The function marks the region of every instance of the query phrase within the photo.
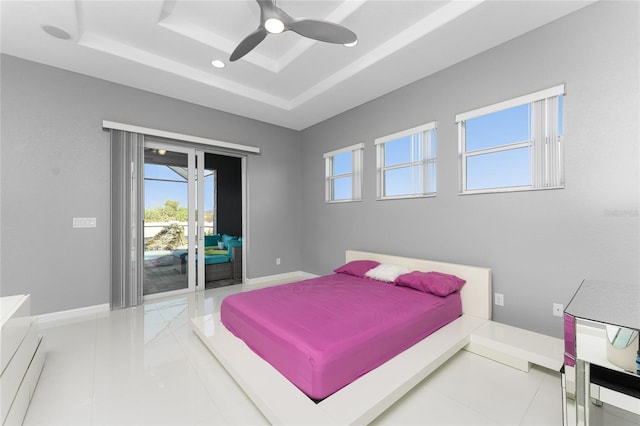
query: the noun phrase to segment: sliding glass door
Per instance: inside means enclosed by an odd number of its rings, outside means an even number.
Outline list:
[[[117,309],[140,305],[147,298],[204,289],[241,283],[245,274],[246,178],[246,157],[241,153],[233,154],[226,151],[235,145],[199,138],[197,142],[187,135],[185,141],[168,139],[165,132],[106,122],[111,131],[111,268],[110,308]],[[224,153],[218,151],[208,146],[226,148]],[[151,131],[151,135],[136,132],[131,130]]]
[[[243,272],[243,221],[244,203],[242,159],[204,151],[190,147],[147,139],[144,144],[143,193],[144,219],[142,224],[144,229],[143,248],[144,257],[143,294],[146,297],[218,287],[242,282]]]
[[[202,252],[204,228],[204,209],[197,209],[197,205],[204,205],[203,184],[198,188],[197,181],[206,182],[204,170],[196,169],[197,157],[203,155],[194,149],[153,142],[145,142],[144,154],[144,264],[143,291],[145,296],[195,290],[197,283],[204,283],[204,270],[201,264],[199,268],[196,260],[198,251]]]

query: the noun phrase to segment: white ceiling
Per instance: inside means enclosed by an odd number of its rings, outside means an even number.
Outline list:
[[[343,1],[281,0],[276,4],[294,17],[306,17],[339,23],[358,34],[359,43],[352,48],[310,40],[291,32],[268,36],[258,47],[237,62],[229,63],[229,55],[240,41],[258,26],[259,8],[255,0],[215,1],[152,0],[146,1],[98,1],[94,0],[34,1],[1,0],[1,52],[15,56],[294,129],[300,130],[431,74],[588,5],[594,1],[523,1],[391,0]],[[68,41],[55,38],[42,31],[43,24],[62,28],[72,36]],[[217,70],[209,62],[221,58],[228,66]]]

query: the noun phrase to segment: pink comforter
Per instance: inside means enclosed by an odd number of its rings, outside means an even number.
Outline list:
[[[311,398],[323,399],[403,351],[461,315],[461,301],[458,292],[444,298],[403,287],[399,287],[365,278],[359,278],[343,274],[336,274],[308,280],[231,295],[224,299],[221,308],[221,319],[225,326]]]

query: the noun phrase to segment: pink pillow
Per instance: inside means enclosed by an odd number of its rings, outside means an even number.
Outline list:
[[[443,297],[460,290],[466,282],[466,281],[456,276],[437,272],[426,272],[414,271],[407,274],[401,275],[393,282],[397,285],[412,288],[416,290],[432,294]]]
[[[355,260],[345,264],[334,270],[335,273],[342,273],[359,277],[364,277],[366,272],[375,267],[379,265],[379,262],[368,260]]]

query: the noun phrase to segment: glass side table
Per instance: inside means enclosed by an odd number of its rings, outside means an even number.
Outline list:
[[[590,421],[591,383],[630,396],[632,401],[637,401],[640,408],[640,374],[636,368],[635,357],[638,350],[640,338],[637,331],[640,330],[640,284],[624,284],[592,280],[584,280],[565,309],[565,313],[573,317],[575,334],[576,410],[576,424],[581,425],[588,425]],[[625,351],[609,348],[612,339],[616,342],[616,334],[611,332],[622,331],[624,342],[620,344],[621,337],[617,338],[617,346],[627,346]],[[612,363],[613,355],[617,357]],[[607,326],[610,332],[607,336]],[[622,357],[622,363],[617,360]]]

